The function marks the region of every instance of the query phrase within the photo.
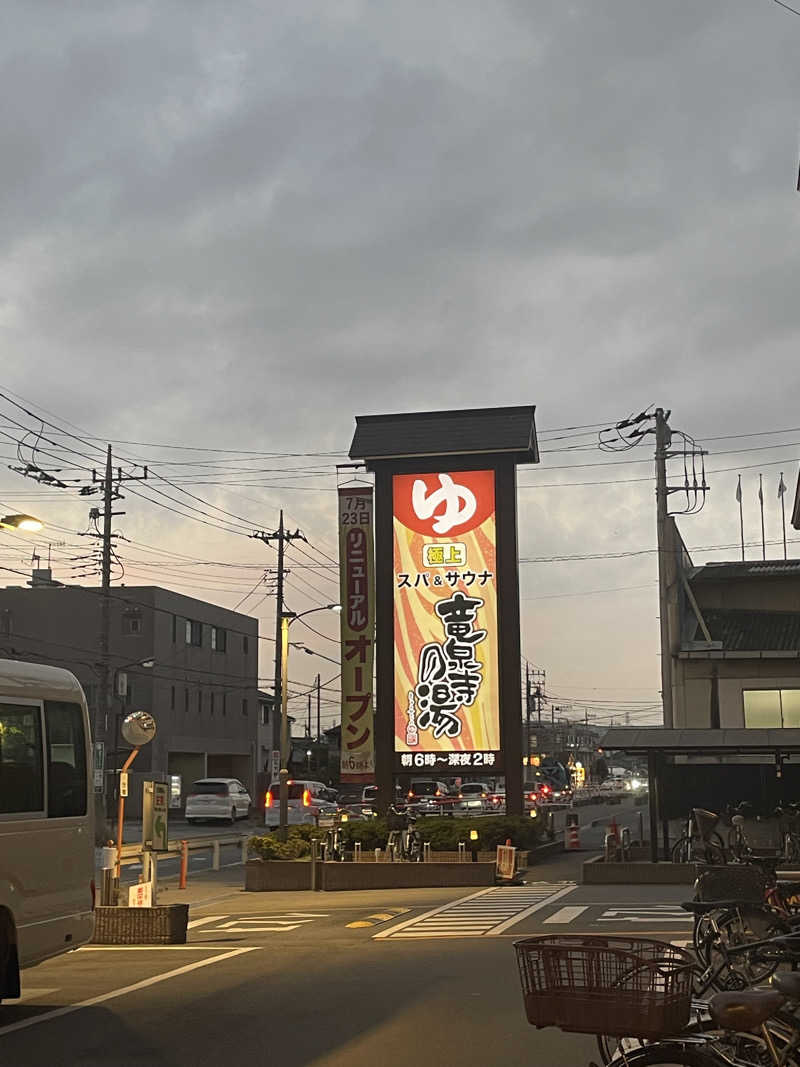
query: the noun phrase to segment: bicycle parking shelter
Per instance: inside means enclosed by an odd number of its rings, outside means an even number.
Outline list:
[[[800,729],[787,728],[669,729],[658,727],[613,727],[602,737],[601,746],[605,750],[647,758],[649,794],[650,861],[658,863],[658,826],[661,822],[664,858],[670,859],[669,820],[684,817],[689,808],[698,807],[722,812],[729,803],[748,801],[757,809],[770,812],[780,801],[800,801]]]

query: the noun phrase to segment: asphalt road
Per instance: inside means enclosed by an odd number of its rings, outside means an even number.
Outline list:
[[[293,893],[249,894],[241,890],[241,868],[197,876],[182,899],[191,899],[189,943],[183,947],[90,946],[24,973],[22,1000],[0,1006],[0,1062],[27,1067],[214,1065],[227,1061],[321,1067],[374,1067],[374,1063],[438,1067],[463,1064],[583,1067],[596,1057],[594,1038],[531,1028],[525,1020],[512,941],[527,934],[585,930],[661,936],[666,940],[687,939],[691,925],[676,906],[688,890],[677,887],[595,887],[577,885],[583,855],[566,853],[530,870],[527,885],[474,891],[451,889],[330,894]],[[165,899],[179,899],[173,887]]]

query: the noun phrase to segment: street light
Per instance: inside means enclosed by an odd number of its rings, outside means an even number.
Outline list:
[[[0,521],[0,528],[6,529],[19,530],[27,532],[36,532],[42,529],[43,523],[35,517],[25,514],[11,514],[3,517]]]
[[[279,774],[279,819],[278,836],[280,841],[285,841],[287,837],[288,821],[289,734],[288,723],[288,670],[289,630],[291,623],[305,616],[319,611],[328,610],[338,613],[342,610],[340,604],[329,604],[320,607],[312,608],[298,614],[285,611],[280,614],[281,632],[280,660],[281,664],[281,715],[280,748],[281,764]]]

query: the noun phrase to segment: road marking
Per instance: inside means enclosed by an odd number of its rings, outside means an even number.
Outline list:
[[[8,1025],[0,1027],[0,1036],[35,1026],[53,1019],[70,1014],[81,1009],[97,1005],[127,994],[143,989],[201,968],[228,960],[257,949],[253,946],[238,948],[210,958],[197,961],[162,974],[151,977],[132,984],[71,1005],[67,1005]]]
[[[142,952],[177,951],[183,951],[204,952],[208,951],[219,952],[225,951],[225,947],[216,947],[210,942],[169,945],[130,945],[84,946],[76,951],[83,952],[129,952],[133,951]]]
[[[567,906],[561,908],[550,916],[543,920],[543,924],[566,924],[571,922],[588,909],[588,905],[583,906]]]
[[[621,907],[606,909],[596,921],[600,923],[619,922],[636,924],[643,923],[677,923],[689,925],[693,922],[693,916],[676,905],[657,905],[648,906],[639,906]]]
[[[576,889],[576,883],[555,883],[535,882],[525,886],[489,888],[439,907],[374,935],[375,939],[456,936],[499,936],[510,927]]]
[[[187,929],[193,929],[203,925],[225,919],[227,916],[223,915],[218,916],[211,916],[190,920],[187,924]]]
[[[385,910],[385,912],[368,915],[365,919],[355,921],[346,924],[346,928],[351,929],[358,929],[375,926],[382,922],[388,921],[409,912],[411,908],[405,907],[396,907]]]

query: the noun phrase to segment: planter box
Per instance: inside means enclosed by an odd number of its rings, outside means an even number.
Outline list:
[[[311,861],[296,860],[292,861],[251,859],[247,861],[245,871],[245,891],[280,891],[311,890]]]
[[[692,885],[697,876],[697,866],[693,863],[684,864],[661,862],[655,864],[649,861],[626,861],[605,863],[603,857],[595,857],[583,863],[583,884],[665,884]]]
[[[140,945],[185,944],[186,940],[189,904],[171,904],[144,908],[98,906],[95,910],[95,929],[92,942],[96,944]]]
[[[473,886],[494,886],[496,865],[493,858],[491,863],[434,863],[413,863],[409,862],[387,863],[326,863],[321,865],[320,888],[327,891],[337,891],[367,889],[390,889]]]

